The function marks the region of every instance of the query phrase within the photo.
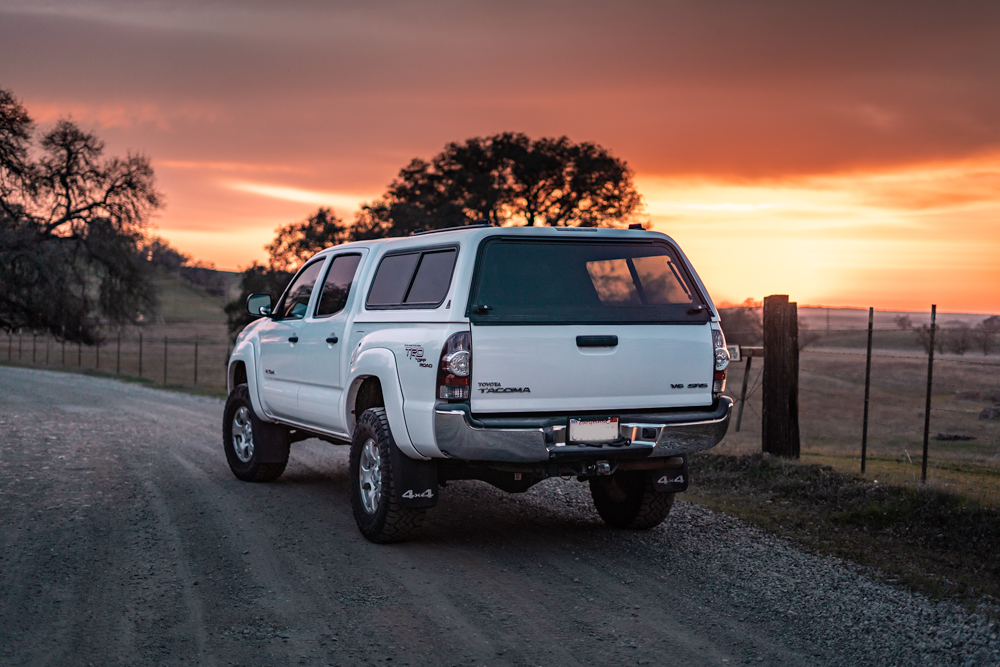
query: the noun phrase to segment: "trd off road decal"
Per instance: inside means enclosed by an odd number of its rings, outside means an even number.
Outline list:
[[[478,382],[478,388],[481,394],[490,393],[530,393],[531,391],[529,387],[503,387],[499,382]]]
[[[406,353],[406,358],[417,361],[422,368],[433,368],[433,364],[426,360],[424,355],[425,355],[424,349],[422,345],[405,345],[404,349]]]

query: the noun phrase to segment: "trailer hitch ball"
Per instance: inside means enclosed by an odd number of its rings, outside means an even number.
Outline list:
[[[608,461],[601,460],[595,463],[595,475],[610,475],[612,470]]]

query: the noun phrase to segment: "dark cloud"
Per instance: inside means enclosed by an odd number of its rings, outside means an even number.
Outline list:
[[[645,173],[702,174],[739,179],[822,173],[962,158],[1000,148],[1000,3],[906,3],[698,2],[230,3],[5,3],[0,10],[0,82],[31,102],[74,108],[144,108],[134,123],[109,128],[112,138],[164,158],[267,161],[313,165],[318,179],[386,180],[408,157],[433,154],[446,141],[507,129],[600,141]]]

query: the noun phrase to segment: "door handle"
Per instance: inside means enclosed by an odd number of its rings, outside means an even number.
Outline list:
[[[296,336],[292,336],[288,338],[288,341],[292,343],[297,343],[299,339],[297,335]]]
[[[578,347],[614,347],[618,345],[618,337],[615,335],[592,335],[588,336],[576,336],[576,343]]]
[[[336,344],[339,340],[337,336],[331,336],[326,338],[326,343],[331,344]]]

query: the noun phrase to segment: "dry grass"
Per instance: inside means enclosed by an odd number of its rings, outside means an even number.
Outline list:
[[[984,407],[1000,401],[1000,356],[966,355],[962,357],[943,355],[935,360],[927,487],[957,494],[991,507],[1000,507],[1000,420],[981,420],[977,417]],[[864,399],[865,354],[861,349],[805,349],[800,356],[800,425],[803,461],[832,466],[836,470],[859,475]],[[867,467],[863,478],[913,488],[921,487],[920,476],[927,364],[918,351],[876,350],[872,364]],[[760,433],[761,392],[759,386],[747,401],[739,434],[733,428],[713,453],[741,455],[761,452]],[[744,362],[731,365],[727,394],[738,399],[743,376]],[[761,359],[755,359],[750,375],[752,388],[760,383]],[[975,437],[967,441],[936,441],[937,433]]]
[[[691,471],[694,482],[688,494],[691,499],[739,517],[817,551],[842,557],[877,569],[890,581],[903,583],[935,597],[953,597],[974,605],[984,601],[995,611],[1000,597],[1000,510],[932,487],[911,488],[880,483],[854,475],[840,473],[827,466],[785,461],[766,455],[731,456],[703,454],[692,456]]]

